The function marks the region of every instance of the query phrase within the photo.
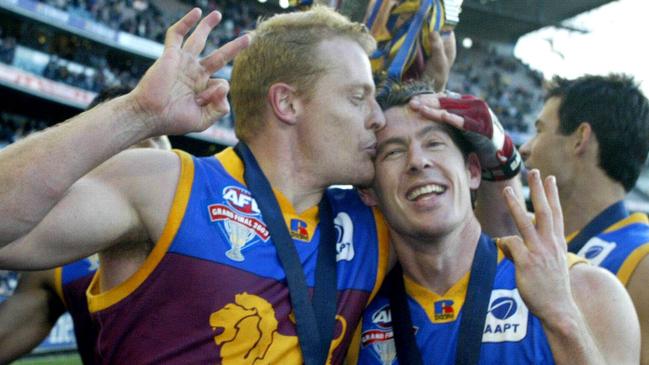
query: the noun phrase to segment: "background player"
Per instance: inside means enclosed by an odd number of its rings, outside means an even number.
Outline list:
[[[538,168],[543,175],[556,175],[561,204],[565,211],[564,216],[569,251],[574,252],[613,272],[627,288],[640,318],[642,333],[642,364],[649,364],[649,292],[645,286],[649,276],[649,221],[643,213],[629,214],[623,203],[626,193],[633,188],[644,165],[649,151],[649,103],[632,78],[622,75],[585,76],[572,80],[556,78],[548,92],[546,102],[536,122],[536,135],[520,148],[528,168]]]

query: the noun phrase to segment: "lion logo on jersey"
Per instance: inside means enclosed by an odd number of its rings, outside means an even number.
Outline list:
[[[211,314],[209,321],[213,330],[222,328],[223,332],[214,337],[215,343],[220,346],[220,354],[222,365],[246,365],[251,364],[260,365],[281,363],[302,363],[302,358],[297,336],[285,336],[278,332],[278,322],[275,315],[275,311],[271,304],[261,297],[244,292],[235,296],[235,303],[229,303],[219,310]],[[346,322],[343,317],[337,315],[336,319],[342,323],[342,329],[339,336],[332,342],[332,349],[337,348],[343,338],[346,331]]]

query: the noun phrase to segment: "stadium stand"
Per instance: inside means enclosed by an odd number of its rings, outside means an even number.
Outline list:
[[[486,42],[475,41],[471,48],[458,48],[457,59],[449,77],[448,89],[459,93],[476,95],[486,100],[498,116],[503,125],[511,134],[516,144],[522,144],[527,138],[535,119],[543,105],[543,76],[537,71],[532,70],[519,60],[509,55],[504,55],[497,52],[495,47]]]
[[[282,10],[273,0],[263,4],[256,1],[222,0],[162,0],[158,1],[136,0],[44,0],[37,2],[29,0],[13,1],[0,0],[0,148],[16,141],[34,131],[45,128],[80,112],[101,88],[117,84],[133,86],[162,49],[161,43],[167,26],[193,5],[207,11],[218,9],[223,12],[224,21],[210,36],[208,51],[254,27],[257,17]],[[473,48],[458,47],[457,59],[449,79],[448,90],[476,95],[487,100],[518,144],[524,142],[543,103],[543,77],[516,59],[511,52],[498,52],[499,47],[472,34]],[[172,145],[199,155],[211,154],[226,145],[234,144],[233,117],[228,116],[203,133],[185,137],[172,138]],[[55,337],[69,341],[62,343],[50,338],[35,352],[62,351],[72,346],[67,333],[71,325],[64,319]],[[463,25],[470,31],[477,26],[471,19],[486,8],[471,1],[464,1],[468,4],[467,15],[458,31],[460,41]],[[15,273],[0,272],[0,297],[9,295],[15,284]],[[551,3],[546,8],[562,7],[563,3]],[[639,197],[647,201],[649,193]],[[644,188],[649,192],[649,182]],[[222,76],[229,77],[227,70]]]

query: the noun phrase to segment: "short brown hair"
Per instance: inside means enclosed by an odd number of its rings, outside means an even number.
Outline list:
[[[238,139],[248,141],[263,125],[263,113],[269,88],[275,83],[284,82],[295,87],[298,92],[309,97],[312,87],[326,69],[317,56],[316,48],[322,41],[338,37],[344,37],[356,42],[369,54],[375,49],[376,43],[363,24],[351,22],[347,18],[324,6],[316,6],[307,11],[279,14],[260,22],[255,30],[251,33],[252,39],[250,46],[239,54],[235,60],[231,80],[231,96],[234,114],[236,118],[235,131]]]

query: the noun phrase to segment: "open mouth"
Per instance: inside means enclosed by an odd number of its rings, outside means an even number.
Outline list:
[[[431,196],[435,195],[439,195],[445,192],[447,188],[444,186],[436,184],[425,184],[427,185],[420,186],[412,189],[406,194],[406,198],[410,201],[415,201]]]

